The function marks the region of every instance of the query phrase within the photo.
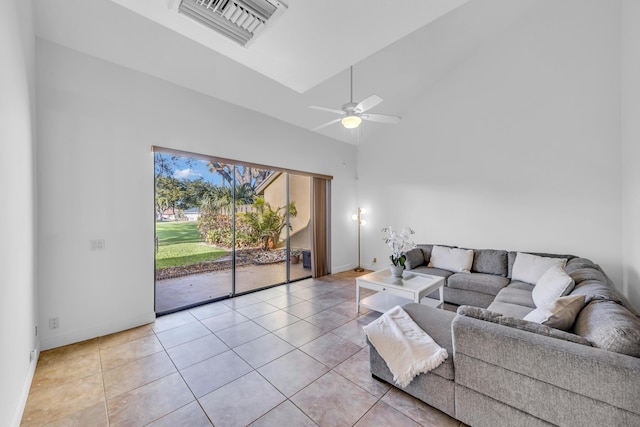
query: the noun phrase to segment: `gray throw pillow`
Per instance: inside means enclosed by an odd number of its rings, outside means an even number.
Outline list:
[[[474,249],[474,259],[472,268],[472,272],[477,272],[481,273],[497,275],[505,277],[507,276],[507,251],[502,250],[484,249]]]
[[[434,245],[432,244],[419,244],[415,247],[422,250],[424,259],[424,264],[426,265],[430,261],[431,253],[432,249]]]
[[[460,306],[457,311],[458,315],[467,316],[513,328],[554,338],[572,342],[584,345],[591,346],[590,342],[581,336],[556,329],[540,324],[523,320],[508,316],[499,313],[476,307],[468,306]]]
[[[405,253],[406,258],[405,265],[405,269],[409,270],[413,269],[425,263],[424,255],[422,250],[417,247],[410,250]]]

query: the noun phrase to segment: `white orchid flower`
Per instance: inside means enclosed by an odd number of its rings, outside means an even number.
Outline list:
[[[382,229],[383,233],[384,232],[389,234],[383,238],[385,242],[392,250],[391,260],[394,265],[403,265],[406,258],[404,252],[408,251],[416,246],[414,242],[410,240],[410,235],[415,234],[414,230],[409,227],[402,228],[400,232],[393,229],[394,228],[390,226]]]

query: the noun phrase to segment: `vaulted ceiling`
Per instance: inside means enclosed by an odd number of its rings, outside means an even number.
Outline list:
[[[73,49],[171,82],[304,128],[309,129],[337,117],[329,113],[309,109],[308,105],[321,105],[336,108],[349,101],[349,66],[354,65],[354,100],[358,101],[372,94],[380,95],[385,101],[370,112],[401,115],[441,77],[452,70],[486,43],[520,21],[540,3],[535,0],[403,0],[386,1],[356,0],[283,0],[289,7],[246,48],[240,46],[177,12],[178,0],[35,0],[37,33],[39,37]],[[346,130],[337,124],[318,131],[332,138],[356,144],[389,125],[366,122],[358,130]]]

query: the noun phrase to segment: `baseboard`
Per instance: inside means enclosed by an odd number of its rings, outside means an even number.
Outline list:
[[[96,325],[90,328],[80,329],[57,335],[42,338],[41,343],[42,350],[46,350],[63,346],[125,330],[155,322],[156,316],[155,312],[149,312],[123,319],[115,319],[111,322],[100,325]]]
[[[21,423],[28,397],[39,358],[40,352],[40,345],[39,340],[36,344],[35,353],[35,357],[31,360],[29,368],[18,403],[15,410],[11,423],[11,427],[19,427]]]
[[[356,267],[355,264],[345,264],[347,265],[337,266],[333,266],[331,270],[332,275],[333,274],[347,271],[352,270]]]
[[[344,265],[332,268],[332,273],[338,273],[353,270],[356,268],[356,264],[346,264],[348,265]],[[384,267],[382,267],[376,263],[377,264],[362,264],[361,267],[367,270],[371,270],[375,271],[380,269]]]

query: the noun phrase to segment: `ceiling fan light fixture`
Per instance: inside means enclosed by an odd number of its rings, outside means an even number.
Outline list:
[[[350,67],[350,102],[343,104],[341,109],[332,108],[320,106],[310,106],[310,108],[337,114],[342,116],[342,118],[337,118],[312,129],[314,132],[334,124],[340,122],[345,129],[355,129],[359,127],[363,120],[382,123],[396,124],[400,121],[401,117],[384,114],[378,114],[364,113],[381,103],[383,99],[376,95],[372,95],[357,103],[353,101],[353,67]],[[192,1],[203,1],[201,0],[189,0]]]
[[[359,127],[362,121],[362,120],[359,116],[355,115],[348,115],[343,118],[342,118],[341,122],[344,127],[348,129],[354,129]]]

